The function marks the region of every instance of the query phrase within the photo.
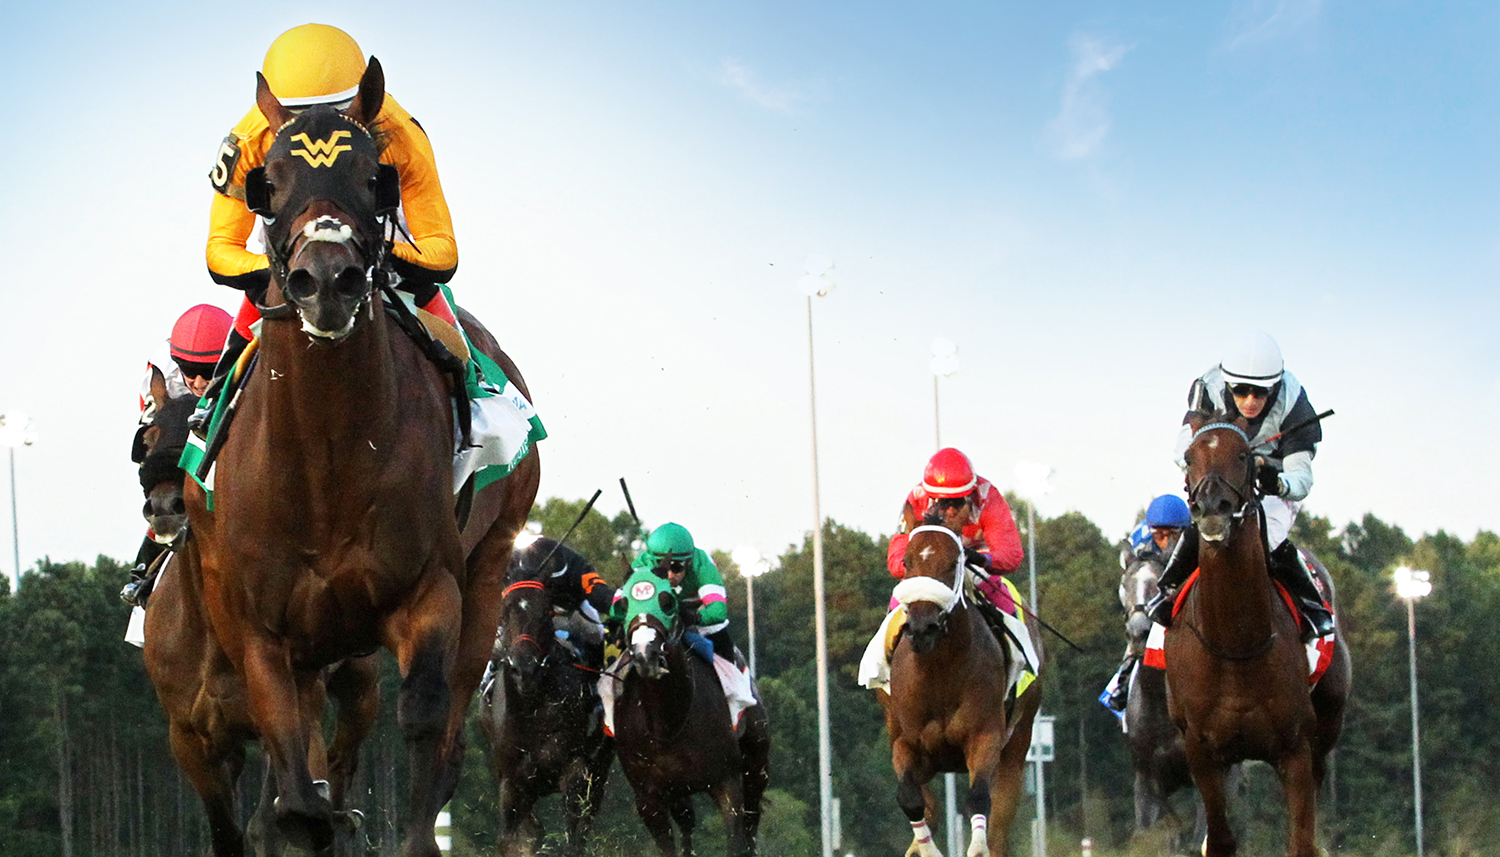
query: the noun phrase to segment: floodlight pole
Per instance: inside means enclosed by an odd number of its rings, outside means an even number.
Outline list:
[[[755,620],[753,586],[754,575],[745,577],[747,593],[747,615],[749,654],[749,672],[752,677],[757,676],[756,661]]]
[[[1033,845],[1033,857],[1043,857],[1047,855],[1044,763],[1042,759],[1042,753],[1038,751],[1035,763],[1035,781],[1036,813],[1034,822]],[[1029,590],[1030,608],[1035,613],[1040,614],[1037,591],[1034,499],[1027,499],[1028,539],[1027,551],[1029,562]]]
[[[13,555],[15,574],[15,584],[12,590],[13,595],[18,589],[21,572],[19,556],[17,500],[15,477],[15,449],[12,445],[9,449],[10,490],[12,510],[13,528]]]
[[[815,523],[813,534],[814,597],[817,674],[817,697],[819,744],[819,792],[823,857],[833,857],[833,845],[831,765],[831,748],[827,670],[827,642],[822,534],[816,422],[816,404],[813,335],[812,295],[808,295],[807,300],[809,355],[809,379],[812,444],[813,500]]]
[[[1406,603],[1408,615],[1409,663],[1412,737],[1414,803],[1416,850],[1417,857],[1424,857],[1424,843],[1422,809],[1422,786],[1419,735],[1418,696],[1416,676],[1415,638],[1414,596],[1403,599]]]

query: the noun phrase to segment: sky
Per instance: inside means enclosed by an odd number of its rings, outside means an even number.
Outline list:
[[[317,19],[346,29],[385,66],[388,89],[430,132],[459,243],[456,297],[486,323],[521,368],[546,427],[541,497],[584,498],[603,487],[599,508],[611,516],[625,507],[616,481],[623,476],[648,527],[675,519],[713,549],[751,545],[772,556],[801,541],[814,523],[808,332],[813,332],[821,512],[845,525],[886,534],[938,441],[964,449],[984,477],[1011,490],[1021,461],[1054,468],[1040,513],[1082,512],[1111,537],[1124,535],[1151,497],[1183,485],[1170,456],[1191,380],[1219,360],[1224,342],[1250,327],[1270,331],[1318,410],[1332,408],[1306,509],[1341,526],[1370,512],[1415,534],[1443,529],[1467,538],[1500,525],[1500,350],[1494,333],[1500,265],[1500,8],[1491,3],[1300,0],[1219,2],[898,4],[628,2],[359,4],[360,16]],[[0,37],[0,157],[7,166],[0,226],[10,250],[0,315],[0,411],[31,416],[37,442],[13,454],[21,562],[133,556],[144,528],[135,469],[128,457],[143,363],[190,304],[236,307],[239,295],[208,280],[204,259],[211,163],[220,140],[253,103],[254,74],[275,35],[308,20],[306,3],[59,2],[14,8]],[[833,292],[809,302],[798,287],[809,255],[832,259]],[[958,344],[959,370],[933,383],[929,345],[940,336]]]

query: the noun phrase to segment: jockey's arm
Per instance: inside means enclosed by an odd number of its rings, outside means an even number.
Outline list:
[[[712,633],[723,627],[728,621],[726,590],[722,578],[710,556],[701,549],[697,549],[694,558],[693,577],[696,583],[696,591],[690,593],[685,585],[683,593],[684,598],[696,596],[701,602],[698,612],[699,618],[698,624],[705,633]]]
[[[999,490],[991,487],[980,511],[980,523],[990,558],[991,569],[1003,573],[1009,573],[1019,567],[1024,557],[1024,552],[1011,509]]]
[[[888,545],[887,568],[891,575],[899,579],[904,578],[905,571],[904,556],[909,539],[909,532],[915,528],[915,515],[911,501],[910,496],[903,506],[897,532],[892,537]]]
[[[387,143],[381,160],[398,168],[401,181],[402,210],[412,243],[398,235],[393,248],[393,268],[405,279],[435,283],[447,283],[455,273],[458,257],[450,212],[443,193],[432,148],[424,129],[388,96],[378,123],[379,132],[385,135]]]
[[[1302,451],[1287,455],[1282,460],[1282,470],[1280,476],[1281,491],[1279,496],[1290,502],[1299,502],[1305,499],[1313,484],[1313,475],[1311,465],[1313,455],[1312,451]]]
[[[262,296],[270,281],[269,263],[265,255],[250,252],[245,246],[256,225],[256,215],[249,211],[241,200],[220,192],[214,192],[211,206],[209,234],[206,251],[206,260],[210,275],[214,282],[240,290],[258,298]]]
[[[601,615],[605,615],[610,609],[617,594],[616,590],[604,581],[600,575],[590,569],[582,574],[581,581],[581,586],[585,600],[595,608]]]

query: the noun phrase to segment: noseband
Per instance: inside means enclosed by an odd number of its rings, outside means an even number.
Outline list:
[[[904,606],[913,602],[922,601],[938,604],[945,615],[964,602],[963,570],[964,556],[962,541],[958,535],[946,527],[935,525],[922,525],[911,531],[911,536],[926,532],[942,532],[954,541],[959,551],[954,568],[954,582],[951,588],[936,578],[921,576],[904,578],[893,590],[893,596]]]

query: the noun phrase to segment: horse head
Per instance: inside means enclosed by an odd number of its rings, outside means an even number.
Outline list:
[[[1132,651],[1139,656],[1144,654],[1151,623],[1145,612],[1145,607],[1158,593],[1158,581],[1164,567],[1154,559],[1137,557],[1127,550],[1122,557],[1122,562],[1126,565],[1119,587],[1119,600],[1127,614],[1126,629]]]
[[[906,631],[914,651],[920,653],[931,651],[948,629],[948,619],[955,608],[963,602],[963,568],[964,552],[960,536],[948,527],[935,524],[925,524],[914,529],[909,538],[905,554],[906,576],[895,588],[893,595],[908,611]]]
[[[1202,538],[1209,542],[1223,542],[1257,500],[1255,480],[1256,462],[1250,443],[1244,418],[1211,411],[1201,405],[1187,416],[1193,438],[1184,455],[1190,512]]]
[[[507,586],[502,596],[500,647],[502,652],[498,662],[505,678],[520,697],[527,697],[537,690],[544,672],[553,637],[552,609],[543,584],[535,579],[521,578]]]
[[[251,170],[245,181],[246,206],[265,219],[266,244],[273,280],[281,290],[283,299],[300,314],[303,330],[315,338],[336,341],[352,333],[361,308],[371,299],[374,272],[384,267],[385,221],[399,206],[399,176],[394,167],[380,163],[380,140],[371,130],[385,99],[382,67],[372,56],[350,107],[341,111],[323,104],[294,113],[279,102],[262,76],[258,75],[257,105],[276,133],[264,166]]]
[[[669,582],[658,576],[652,568],[637,568],[621,589],[626,599],[625,631],[631,667],[644,678],[651,680],[659,679],[669,671],[667,647],[681,632],[678,621],[678,599]]]
[[[183,472],[177,464],[188,438],[188,420],[199,398],[189,393],[174,397],[169,397],[163,373],[152,366],[151,396],[155,406],[151,419],[137,431],[131,458],[139,465],[139,476],[145,500],[142,511],[155,541],[162,544],[170,544],[188,522],[183,497]]]

